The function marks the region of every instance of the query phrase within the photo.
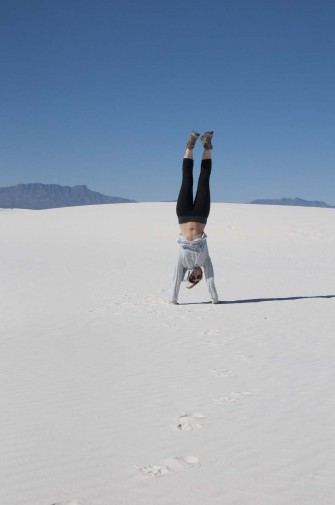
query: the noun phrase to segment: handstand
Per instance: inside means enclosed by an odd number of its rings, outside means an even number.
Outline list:
[[[189,282],[186,287],[192,288],[202,279],[203,269],[211,298],[213,303],[218,303],[218,295],[215,287],[213,266],[209,255],[206,240],[207,236],[204,232],[210,210],[210,190],[209,183],[212,165],[211,154],[213,132],[207,132],[200,138],[204,148],[196,196],[193,202],[193,149],[200,134],[193,130],[188,140],[182,168],[183,172],[182,182],[177,202],[176,210],[181,232],[178,239],[179,249],[173,282],[172,294],[170,303],[178,304],[178,296],[181,282],[185,280]]]

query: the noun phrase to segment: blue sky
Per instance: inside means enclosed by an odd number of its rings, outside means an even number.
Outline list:
[[[55,183],[64,185],[87,184],[92,190],[142,201],[175,200],[179,191],[181,161],[187,136],[192,129],[202,132],[208,129],[215,130],[213,155],[212,200],[219,202],[247,202],[257,198],[298,197],[323,200],[335,205],[335,29],[335,5],[334,1],[256,0],[179,1],[35,0],[9,0],[0,2],[1,75],[0,84],[1,109],[0,120],[0,187],[29,182]],[[195,148],[195,176],[199,169],[201,150],[200,145]]]

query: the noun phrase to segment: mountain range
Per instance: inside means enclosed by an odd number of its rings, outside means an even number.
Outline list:
[[[335,208],[335,206],[330,205],[322,201],[311,201],[305,200],[298,198],[282,198],[280,199],[258,199],[249,203],[253,204],[274,205],[297,206],[312,207],[331,208]]]
[[[121,197],[108,196],[98,192],[92,191],[85,185],[67,186],[63,186],[55,184],[29,183],[27,184],[20,184],[13,186],[0,188],[0,208],[11,208],[32,209],[36,210],[52,208],[119,203],[133,203],[137,201]],[[299,198],[283,198],[279,199],[257,199],[250,202],[249,204],[296,206],[328,208],[335,208],[335,205],[330,205],[322,201],[310,201]]]
[[[0,208],[10,208],[33,209],[37,210],[42,209],[76,206],[105,204],[124,203],[132,203],[136,201],[119,197],[109,196],[96,192],[92,191],[85,185],[77,185],[72,187],[53,184],[31,183],[27,184],[19,184],[15,186],[0,188]]]

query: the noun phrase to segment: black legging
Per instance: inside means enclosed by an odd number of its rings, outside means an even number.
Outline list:
[[[196,196],[193,203],[193,159],[183,158],[183,173],[182,182],[177,202],[176,210],[179,223],[185,223],[191,221],[198,222],[206,224],[210,209],[210,189],[209,185],[212,163],[211,159],[202,160],[201,165],[201,170],[199,178]]]

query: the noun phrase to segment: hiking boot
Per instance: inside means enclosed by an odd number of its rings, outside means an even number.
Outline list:
[[[198,138],[199,138],[200,134],[194,131],[192,131],[186,144],[186,148],[189,149],[193,149]]]
[[[213,131],[208,131],[204,133],[205,134],[201,137],[201,141],[205,150],[209,150],[213,149],[213,147],[211,141],[212,138],[214,133]]]

